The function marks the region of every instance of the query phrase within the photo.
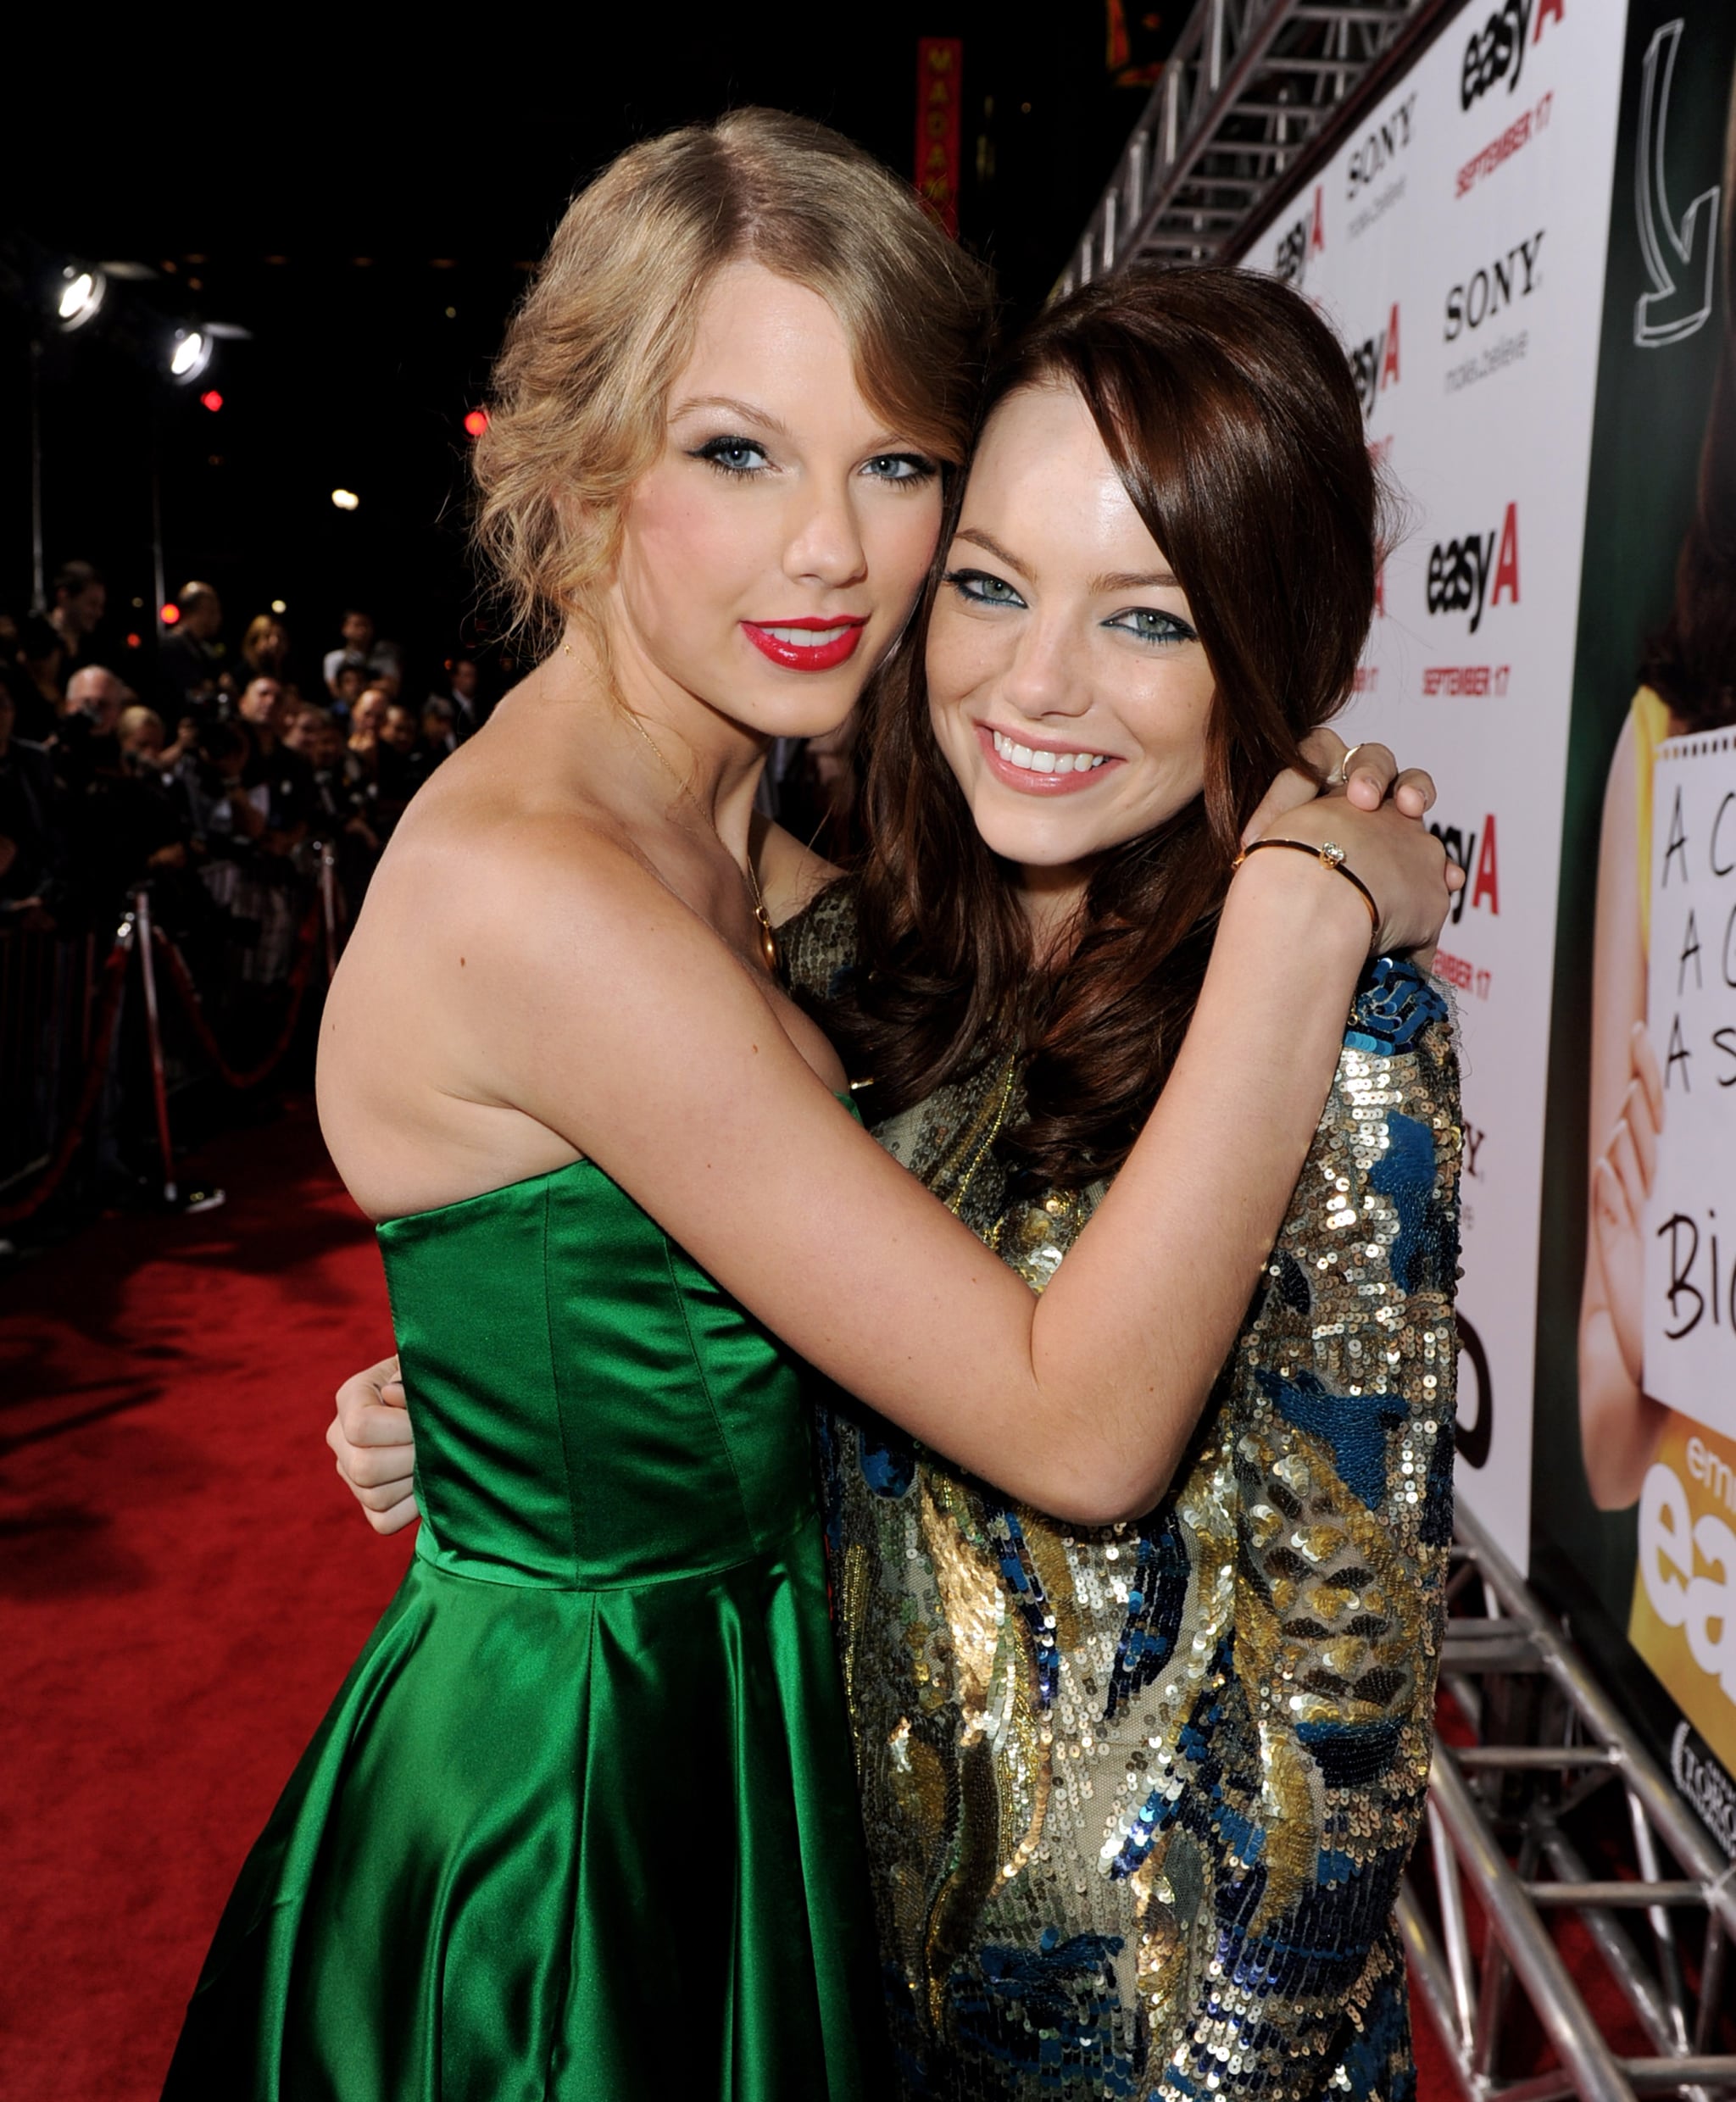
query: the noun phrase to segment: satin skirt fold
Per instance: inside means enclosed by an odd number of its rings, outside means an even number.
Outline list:
[[[344,2102],[626,2102],[677,2094],[732,2102],[804,2102],[876,2095],[877,1976],[871,1949],[838,1926],[860,1912],[863,1866],[854,1802],[837,1787],[838,1718],[818,1543],[806,1528],[778,1547],[721,1571],[592,1591],[478,1581],[419,1558],[362,1654],[249,1859],[216,1933],[164,2092],[178,2102],[226,2098]]]

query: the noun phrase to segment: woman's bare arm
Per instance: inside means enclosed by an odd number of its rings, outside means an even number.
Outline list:
[[[1099,1522],[1147,1509],[1164,1487],[1238,1326],[1320,1116],[1370,930],[1352,887],[1296,854],[1261,854],[1235,880],[1192,1030],[1162,1099],[1111,1193],[1041,1303],[857,1127],[789,1041],[754,976],[630,856],[531,825],[503,849],[447,854],[435,898],[422,898],[415,984],[426,988],[449,1053],[448,1092],[520,1109],[604,1169],[732,1293],[825,1373],[958,1462],[1059,1513]],[[1363,866],[1415,826],[1390,812],[1349,820],[1338,805],[1333,826],[1354,831]]]
[[[1599,854],[1593,975],[1587,1243],[1579,1336],[1579,1394],[1583,1459],[1594,1501],[1603,1509],[1623,1509],[1638,1500],[1666,1412],[1644,1393],[1637,1315],[1617,1321],[1622,1296],[1636,1304],[1643,1283],[1644,1211],[1661,1122],[1661,1095],[1647,1086],[1649,1046],[1634,1041],[1646,1020],[1645,966],[1639,915],[1639,886],[1650,875],[1638,867],[1636,726],[1630,714],[1618,741],[1606,785]]]

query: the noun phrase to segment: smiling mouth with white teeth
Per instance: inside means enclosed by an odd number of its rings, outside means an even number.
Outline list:
[[[997,730],[991,731],[995,753],[1006,764],[1036,774],[1087,773],[1106,765],[1108,755],[1084,752],[1059,753],[1023,746]]]
[[[809,615],[797,620],[773,622],[743,621],[741,625],[745,636],[762,654],[785,669],[808,671],[830,670],[845,663],[856,650],[868,617],[846,616],[830,620]]]
[[[811,629],[761,623],[761,631],[793,647],[822,648],[838,640],[861,623],[851,621],[837,623],[834,626]]]

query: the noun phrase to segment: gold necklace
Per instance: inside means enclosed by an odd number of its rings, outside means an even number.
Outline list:
[[[745,866],[737,863],[723,841],[714,820],[655,742],[637,715],[623,704],[627,718],[677,788],[678,793],[687,800],[711,831],[721,850],[745,880],[758,928],[761,960],[768,972],[776,977],[779,970],[779,954],[776,934],[765,908],[761,891],[750,857]]]
[[[747,865],[735,865],[748,887],[759,933],[761,959],[767,971],[775,977],[779,974],[779,952],[775,931],[767,915],[750,854]],[[715,823],[653,739],[638,716],[622,701],[622,711],[676,786],[678,794],[687,798],[712,832],[724,854],[733,863],[733,856],[723,842]],[[575,655],[569,642],[562,639],[562,653],[570,659]]]

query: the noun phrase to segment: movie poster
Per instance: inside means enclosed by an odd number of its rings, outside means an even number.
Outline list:
[[[1736,1843],[1736,340],[1731,307],[1736,13],[1722,0],[1632,0],[1627,10],[1563,820],[1540,1271],[1532,1571],[1726,1846]]]

